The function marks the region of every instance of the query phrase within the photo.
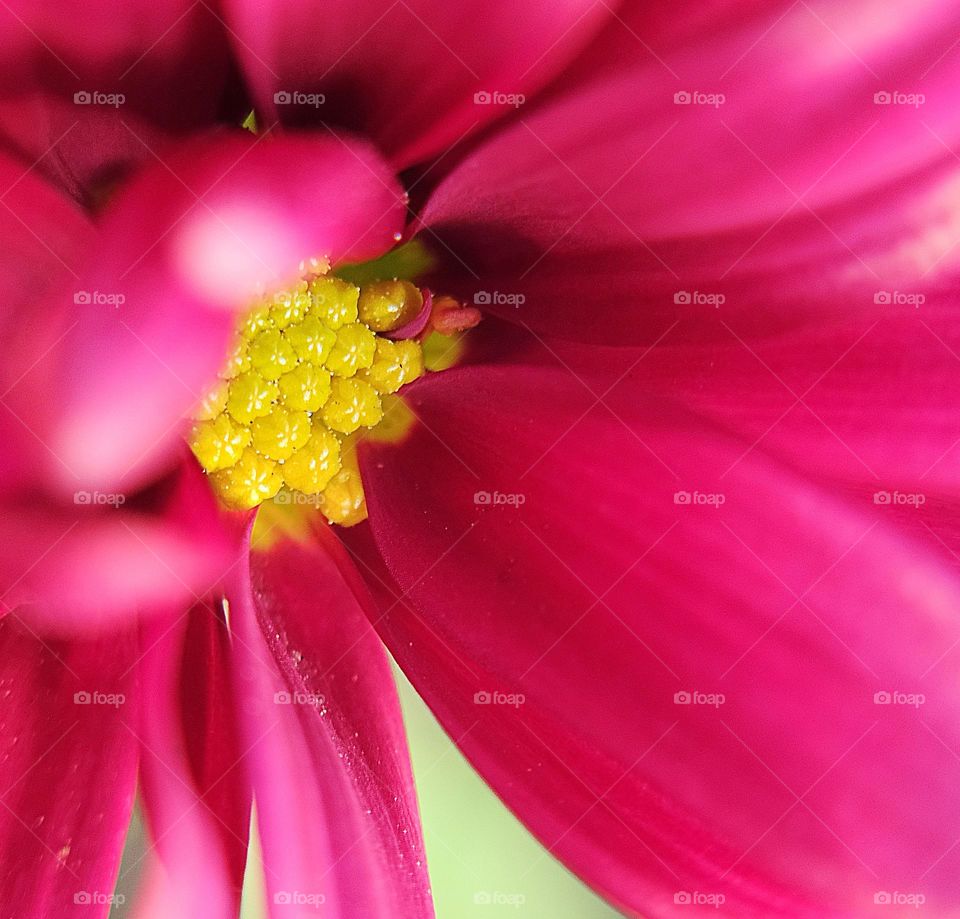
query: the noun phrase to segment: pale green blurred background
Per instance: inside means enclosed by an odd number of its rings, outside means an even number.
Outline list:
[[[402,675],[397,680],[407,725],[438,919],[479,919],[506,916],[563,919],[607,919],[621,915],[608,907],[545,851],[487,788],[447,737]],[[138,868],[126,872],[143,853],[144,839],[139,825],[134,822],[120,874],[125,877],[117,889],[126,895],[126,903],[112,914],[119,919],[134,914]],[[256,881],[249,884],[242,919],[261,919],[263,896]]]

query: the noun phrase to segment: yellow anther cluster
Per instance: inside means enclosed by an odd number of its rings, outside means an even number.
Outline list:
[[[365,518],[363,489],[356,457],[356,442],[363,430],[375,428],[385,415],[381,397],[395,392],[424,373],[422,347],[415,340],[391,341],[375,333],[401,327],[423,302],[419,291],[409,282],[375,282],[369,291],[334,277],[317,277],[256,304],[243,318],[220,377],[196,410],[189,444],[222,501],[232,509],[250,509],[284,491],[293,501],[317,504],[330,522],[351,524]]]

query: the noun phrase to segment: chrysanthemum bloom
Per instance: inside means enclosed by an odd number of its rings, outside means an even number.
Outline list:
[[[6,536],[4,658],[7,674],[5,899],[28,912],[71,908],[73,892],[111,889],[139,748],[145,805],[167,876],[150,889],[158,908],[231,912],[254,798],[272,910],[308,912],[322,901],[331,915],[419,915],[431,909],[401,733],[379,636],[475,767],[549,849],[619,907],[651,916],[727,908],[734,916],[856,916],[917,905],[950,916],[960,903],[956,577],[953,501],[960,424],[946,386],[956,375],[957,113],[955,11],[938,3],[892,13],[863,2],[840,12],[811,3],[747,12],[725,6],[687,18],[625,6],[601,31],[603,7],[551,9],[512,32],[505,6],[487,13],[495,40],[477,47],[473,16],[417,6],[336,6],[319,20],[299,7],[230,5],[231,36],[260,116],[257,137],[227,132],[178,143],[122,185],[94,226],[41,180],[8,163],[4,326],[14,343],[5,379]],[[429,288],[440,329],[452,331],[437,304],[483,307],[484,320],[419,377],[420,299]],[[407,277],[396,328],[373,285]],[[350,512],[337,523],[331,483],[345,470]],[[375,362],[396,347],[406,341],[389,386]],[[52,641],[39,656],[33,635],[96,633]],[[82,516],[73,502],[78,489],[95,505]],[[64,702],[71,692],[91,694],[81,710]],[[271,127],[277,113],[303,134]]]

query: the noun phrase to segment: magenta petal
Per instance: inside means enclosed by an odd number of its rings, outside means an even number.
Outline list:
[[[429,377],[412,389],[408,400],[423,422],[401,446],[371,446],[362,457],[372,536],[386,564],[384,597],[378,627],[392,653],[482,774],[550,849],[614,902],[647,915],[670,915],[683,891],[721,894],[731,915],[756,917],[867,914],[878,890],[922,892],[933,911],[946,911],[958,898],[960,814],[956,759],[958,731],[956,584],[919,545],[753,453],[724,475],[745,448],[659,398],[613,392],[601,403],[566,372],[509,367],[465,369]]]
[[[684,38],[664,33],[662,18],[638,2],[632,33],[620,23],[610,26],[613,43],[587,55],[601,64],[600,74],[584,66],[543,104],[494,134],[444,178],[424,211],[428,245],[436,234],[455,254],[445,286],[464,298],[487,295],[486,308],[510,320],[575,339],[609,343],[652,342],[675,319],[695,312],[676,295],[723,295],[725,314],[764,329],[872,309],[877,291],[925,292],[928,301],[948,290],[959,265],[953,225],[960,120],[955,103],[958,57],[948,52],[959,23],[955,7],[940,3],[894,10],[867,1],[845,4],[773,3],[741,10],[727,2],[710,6],[724,15]],[[876,104],[875,93],[923,93],[924,104]]]
[[[0,901],[9,916],[63,916],[72,919],[105,914],[112,895],[134,798],[137,750],[126,728],[136,707],[133,682],[127,670],[133,640],[129,634],[114,634],[109,641],[61,643],[41,640],[12,615],[0,620],[0,658],[2,662],[0,724]]]
[[[471,130],[507,114],[562,68],[609,16],[609,7],[586,0],[562,0],[549,4],[519,4],[498,0],[466,0],[456,4],[427,0],[388,4],[375,0],[330,0],[321,9],[309,2],[230,0],[226,6],[238,56],[260,112],[289,124],[327,122],[341,124],[375,139],[399,170],[435,155]],[[499,98],[519,96],[520,103]]]
[[[215,805],[229,790],[249,807],[250,795],[242,770],[233,768],[239,755],[229,734],[221,734],[222,720],[214,716],[206,723],[206,738],[195,730],[204,710],[217,702],[185,695],[204,678],[196,673],[182,674],[182,668],[198,664],[204,655],[184,644],[220,627],[210,621],[216,612],[200,604],[188,616],[179,612],[153,621],[144,631],[137,666],[144,689],[140,718],[130,734],[140,746],[142,795],[154,847],[159,855],[160,873],[153,876],[148,893],[147,915],[190,915],[201,902],[205,916],[228,918],[237,915],[243,866],[232,853],[244,852],[247,840],[246,827],[241,809],[226,814]],[[198,782],[197,765],[211,766],[219,760],[225,769],[216,777],[221,789],[214,799],[208,795],[218,785],[210,780]],[[203,662],[208,677],[225,673],[220,652],[216,652]],[[225,748],[209,757],[196,745],[227,740]],[[208,687],[229,698],[229,686],[225,681]]]
[[[236,666],[236,684],[248,752],[244,761],[252,777],[272,916],[305,915],[309,907],[320,906],[329,917],[429,917],[433,915],[418,816],[401,717],[390,670],[383,648],[329,556],[317,547],[283,541],[237,565],[235,587],[229,594]]]
[[[315,257],[359,261],[384,253],[402,227],[405,202],[393,176],[372,149],[360,142],[324,137],[255,137],[241,131],[191,142],[129,184],[104,217],[100,243],[78,282],[77,325],[63,341],[62,409],[51,447],[72,474],[62,476],[72,491],[79,481],[90,487],[142,481],[167,462],[183,431],[182,417],[198,402],[223,364],[236,313],[252,303],[257,288],[276,288],[297,278],[301,261]]]
[[[191,459],[155,490],[161,494],[135,495],[77,491],[68,505],[36,497],[0,503],[0,541],[7,547],[0,561],[0,613],[20,607],[20,615],[36,629],[55,633],[94,632],[114,627],[117,620],[138,613],[187,604],[216,584],[231,564],[231,524],[217,504],[204,477]]]

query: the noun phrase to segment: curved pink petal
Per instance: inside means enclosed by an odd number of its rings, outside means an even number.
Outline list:
[[[236,684],[247,752],[244,762],[252,778],[263,851],[264,869],[272,917],[303,915],[317,907],[330,917],[433,916],[418,816],[401,717],[390,670],[383,648],[332,561],[319,547],[282,540],[237,566],[235,584],[229,595],[236,668]]]
[[[116,632],[109,641],[61,642],[40,639],[14,614],[0,620],[0,659],[2,663],[0,725],[0,900],[8,915],[83,917],[106,914],[113,894],[135,791],[136,746],[125,726],[135,718],[135,687],[127,668],[134,642],[130,633]]]
[[[383,253],[403,226],[404,200],[392,174],[371,149],[361,142],[336,138],[274,137],[237,131],[190,142],[127,185],[103,217],[100,241],[77,282],[76,325],[63,340],[58,415],[51,448],[77,476],[62,476],[68,488],[140,483],[166,464],[182,435],[183,416],[197,403],[223,364],[236,313],[252,302],[257,288],[280,286],[296,278],[301,261],[318,256],[357,262]]]
[[[491,136],[442,181],[424,210],[425,241],[447,259],[447,271],[434,288],[454,292],[506,318],[569,338],[610,343],[654,341],[671,322],[694,312],[697,297],[722,296],[724,314],[761,329],[873,309],[875,295],[886,291],[923,292],[930,302],[949,291],[957,263],[955,204],[960,188],[956,151],[960,126],[954,99],[959,57],[949,51],[958,20],[955,8],[938,2],[894,10],[866,0],[840,8],[826,4],[766,4],[756,13],[731,16],[728,3],[715,27],[658,48],[657,22],[648,43],[647,4],[640,4],[632,34],[622,24],[610,26],[620,57],[589,51],[589,59],[610,58],[596,74],[587,66],[543,103]]]
[[[205,659],[187,643],[211,639],[220,646],[223,640],[211,637],[224,626],[214,620],[218,613],[208,605],[200,604],[187,614],[178,610],[167,617],[157,617],[142,633],[140,654],[136,663],[144,691],[140,716],[130,733],[140,747],[142,795],[153,847],[159,856],[160,865],[149,886],[144,915],[191,915],[201,903],[204,915],[235,918],[239,908],[251,793],[241,769],[235,768],[239,753],[230,734],[224,732],[224,719],[210,714],[217,701],[189,692],[205,679],[219,675],[223,680],[207,687],[229,701],[230,693],[221,647]],[[210,756],[197,744],[224,743]],[[236,799],[236,807],[220,808],[226,794]],[[204,666],[204,675],[188,670],[198,664]],[[203,775],[209,767],[217,768],[218,776]]]
[[[482,774],[550,849],[614,902],[650,916],[673,915],[677,896],[696,893],[725,897],[725,908],[737,916],[853,916],[871,912],[876,891],[922,892],[933,911],[946,911],[957,898],[957,734],[956,584],[925,551],[871,515],[856,512],[754,453],[726,472],[745,449],[660,397],[646,398],[632,386],[594,394],[563,370],[477,367],[432,376],[412,387],[408,400],[422,421],[401,446],[370,445],[361,458],[373,539],[385,562],[378,627],[392,653]]]
[[[587,0],[561,0],[548,5],[470,0],[456,4],[419,0],[389,4],[378,0],[334,0],[321,6],[307,0],[291,3],[230,0],[226,7],[239,59],[259,110],[271,120],[278,118],[287,124],[336,123],[372,137],[399,170],[429,158],[484,124],[512,112],[567,63],[610,16],[610,7]]]
[[[69,502],[56,503],[40,495],[27,493],[18,500],[0,502],[0,541],[6,547],[0,565],[0,613],[15,609],[32,627],[47,633],[101,632],[116,627],[116,622],[142,610],[153,611],[178,604],[188,605],[218,582],[231,565],[231,524],[217,504],[204,477],[190,457],[175,474],[149,492],[139,494],[78,490]]]

